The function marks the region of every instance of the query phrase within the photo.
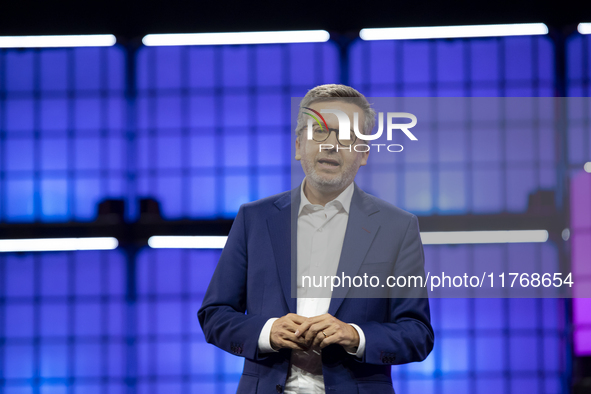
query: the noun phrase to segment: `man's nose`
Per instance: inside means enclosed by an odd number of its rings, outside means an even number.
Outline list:
[[[329,135],[327,139],[324,143],[327,144],[333,145],[335,150],[338,143],[337,136],[338,132],[339,131],[335,129],[331,129],[329,132]]]

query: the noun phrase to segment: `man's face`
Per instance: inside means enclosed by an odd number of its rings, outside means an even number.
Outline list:
[[[338,144],[336,132],[331,132],[327,140],[320,142],[307,139],[307,128],[304,129],[296,140],[296,154],[301,155],[301,164],[308,181],[319,191],[333,192],[343,189],[352,182],[360,166],[366,164],[369,152],[354,152],[354,146],[365,141],[357,139],[350,152],[347,147],[339,145],[338,153],[336,149]],[[336,109],[344,112],[349,116],[351,127],[353,129],[354,112],[358,112],[359,120],[359,130],[363,131],[364,119],[363,110],[355,104],[337,101],[319,102],[311,104],[309,108],[319,112],[323,109]],[[329,128],[339,130],[339,123],[335,114],[322,114]],[[333,145],[333,149],[326,149],[326,144]],[[319,149],[323,143],[323,150]]]

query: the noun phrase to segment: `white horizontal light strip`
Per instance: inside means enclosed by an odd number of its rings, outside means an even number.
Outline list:
[[[579,23],[577,27],[578,32],[581,34],[591,34],[591,23]]]
[[[368,28],[360,30],[360,37],[364,40],[398,40],[421,39],[452,38],[489,37],[512,36],[535,35],[543,35],[548,34],[548,27],[543,23],[530,23],[526,24],[505,24],[483,25],[444,26],[422,27],[379,28]]]
[[[588,162],[584,164],[584,169],[587,173],[591,173],[591,162]]]
[[[545,230],[514,230],[512,231],[472,231],[450,232],[421,232],[421,237],[423,244],[427,245],[434,244],[464,244],[493,243],[531,243],[546,242],[548,238],[548,232]],[[153,248],[180,248],[203,249],[222,249],[225,245],[227,240],[227,236],[152,236],[148,241],[149,246]]]
[[[148,241],[148,245],[153,248],[179,248],[186,249],[184,248],[195,249],[221,249],[226,245],[227,236],[151,236]]]
[[[250,44],[271,44],[317,42],[325,42],[329,40],[330,35],[326,30],[304,30],[300,31],[280,31],[258,32],[212,33],[169,34],[150,34],[145,36],[142,40],[143,44],[147,46],[169,46],[192,45],[227,45]]]
[[[114,35],[108,34],[106,35],[65,35],[43,36],[0,36],[0,48],[32,48],[55,47],[106,47],[115,45],[116,39]]]
[[[8,239],[0,240],[0,252],[31,252],[54,251],[96,250],[112,250],[117,248],[118,242],[116,238],[108,237],[91,237],[87,238],[53,238],[31,239]]]
[[[503,243],[533,243],[546,242],[548,239],[548,232],[545,230],[513,230],[509,231],[469,231],[447,232],[421,232],[421,241],[426,245],[445,244],[480,244]]]

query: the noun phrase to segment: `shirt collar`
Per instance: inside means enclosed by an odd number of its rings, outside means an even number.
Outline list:
[[[338,195],[334,200],[330,201],[327,205],[333,202],[338,202],[343,208],[348,215],[352,198],[354,190],[354,182],[350,182],[352,183]],[[315,205],[310,202],[305,195],[304,190],[304,186],[306,181],[305,177],[300,187],[300,204],[298,213],[298,217],[300,215],[303,208],[308,205]]]

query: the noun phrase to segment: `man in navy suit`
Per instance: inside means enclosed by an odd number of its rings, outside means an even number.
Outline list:
[[[349,285],[335,289],[306,284],[305,277],[379,277],[384,285],[386,276],[424,277],[424,258],[417,217],[362,191],[353,181],[360,166],[367,163],[369,152],[353,149],[360,141],[352,131],[348,139],[340,136],[337,116],[320,116],[335,109],[345,113],[353,125],[356,111],[362,132],[369,135],[375,122],[375,113],[363,95],[352,88],[341,85],[323,85],[310,90],[302,101],[296,131],[296,160],[300,160],[306,177],[294,190],[242,205],[237,215],[198,314],[207,341],[229,352],[246,358],[237,393],[392,393],[391,365],[424,360],[432,350],[434,338],[425,288],[417,287],[403,291],[385,286],[372,287],[365,282],[362,286]],[[323,121],[315,124],[309,140],[305,131],[307,118],[315,114]]]

